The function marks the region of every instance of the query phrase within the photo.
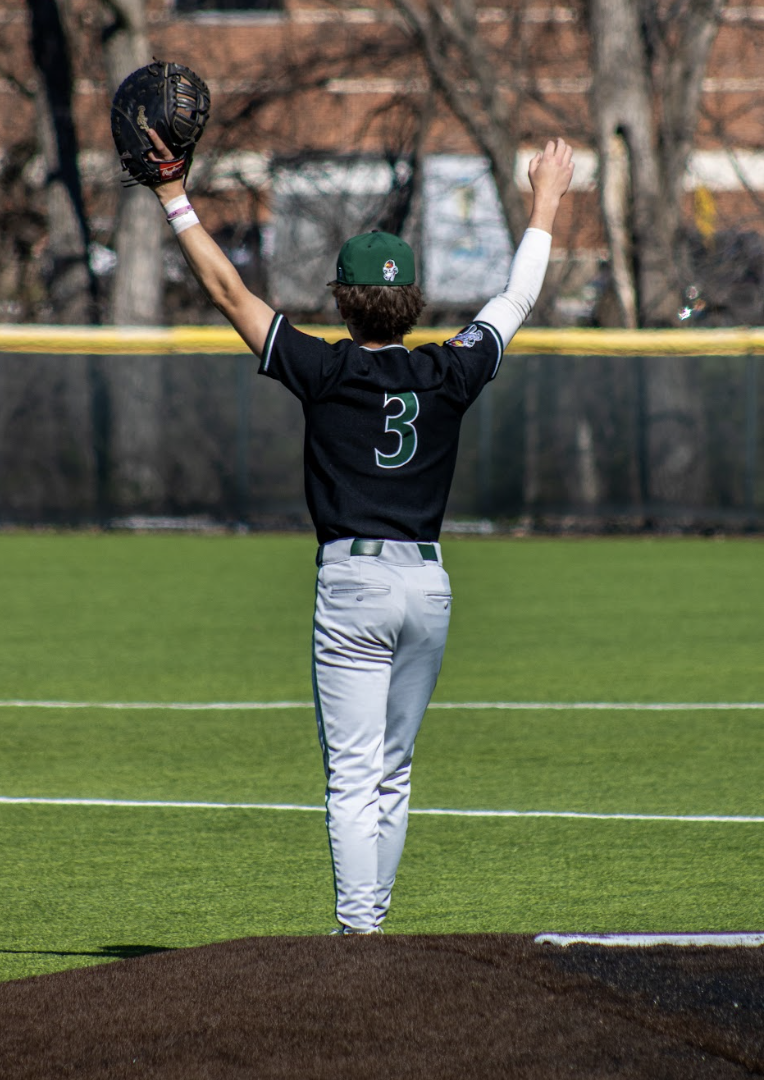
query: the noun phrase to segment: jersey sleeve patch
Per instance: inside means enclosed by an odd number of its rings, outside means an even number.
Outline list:
[[[475,324],[471,324],[456,335],[445,342],[444,344],[459,348],[472,348],[483,340],[483,331]]]
[[[472,349],[479,345],[490,355],[492,342],[496,349],[494,365],[488,377],[488,381],[492,380],[498,372],[503,353],[503,343],[501,337],[493,326],[488,323],[471,323],[456,335],[445,342],[446,345],[459,349]]]

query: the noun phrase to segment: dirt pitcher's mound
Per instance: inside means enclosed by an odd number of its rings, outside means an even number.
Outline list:
[[[683,1080],[764,1076],[764,950],[667,948],[631,950],[575,945],[564,950],[534,944],[530,938],[506,935],[257,938],[153,955],[0,985],[0,1076],[5,1080],[155,1078],[159,1080],[320,1080],[461,1080],[500,1077],[541,1080],[565,1077]]]

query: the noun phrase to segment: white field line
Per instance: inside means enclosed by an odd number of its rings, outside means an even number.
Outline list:
[[[528,710],[551,711],[586,710],[613,711],[717,711],[764,710],[764,702],[521,702],[517,701],[495,702],[431,702],[429,710],[495,710],[518,711]],[[0,708],[81,709],[183,711],[205,711],[314,709],[313,702],[303,701],[173,702],[118,702],[10,699],[0,701]]]
[[[537,818],[702,823],[747,823],[764,824],[764,816],[708,815],[684,815],[558,811],[478,810],[436,808],[430,809],[410,808],[410,815],[431,816],[487,818]],[[325,807],[295,804],[205,802],[201,801],[143,800],[28,796],[0,796],[0,804],[152,808],[175,809],[246,810],[313,812],[325,812]]]
[[[300,709],[314,708],[313,702],[290,701],[262,702],[124,702],[33,700],[16,699],[18,700],[0,700],[0,708],[82,709],[88,708],[95,709],[122,710],[128,711],[137,710],[215,711],[244,710]]]
[[[578,944],[600,945],[614,947],[654,947],[663,945],[691,947],[764,947],[764,933],[735,933],[721,932],[717,933],[617,934],[593,935],[582,934],[578,935],[549,933],[537,935],[534,939],[535,944],[548,944],[563,947]]]

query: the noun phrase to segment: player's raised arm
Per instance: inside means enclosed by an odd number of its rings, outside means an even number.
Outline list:
[[[182,180],[176,178],[152,187],[165,211],[168,222],[173,229],[182,252],[192,272],[211,301],[229,321],[246,343],[257,355],[261,355],[274,314],[273,309],[246,287],[235,267],[201,224],[188,199]],[[173,156],[153,129],[148,133],[155,147],[155,160],[170,160]]]
[[[202,78],[184,65],[155,60],[130,73],[114,94],[111,111],[111,130],[122,167],[130,174],[130,182],[147,186],[157,194],[191,269],[212,301],[223,313],[254,352],[262,353],[274,311],[248,290],[234,267],[200,224],[185,193],[185,182],[196,147],[210,114],[210,90]]]
[[[529,165],[529,177],[533,192],[533,205],[528,227],[514,255],[506,288],[502,293],[488,301],[476,317],[476,321],[483,321],[494,327],[500,333],[505,348],[530,313],[538,298],[545,278],[551,247],[551,235],[561,199],[568,190],[573,174],[572,148],[561,137],[555,141],[550,140],[543,151],[536,154]]]

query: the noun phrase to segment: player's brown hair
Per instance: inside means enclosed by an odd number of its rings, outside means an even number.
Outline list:
[[[375,285],[351,285],[334,283],[331,287],[343,320],[352,324],[369,342],[388,342],[408,334],[416,323],[425,305],[425,300],[418,285],[385,286]]]

